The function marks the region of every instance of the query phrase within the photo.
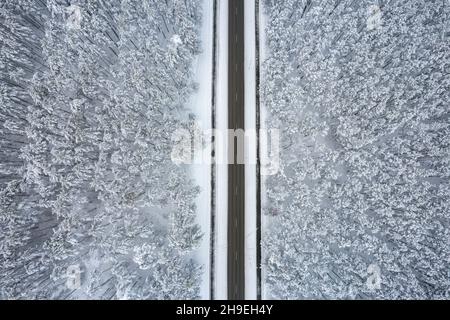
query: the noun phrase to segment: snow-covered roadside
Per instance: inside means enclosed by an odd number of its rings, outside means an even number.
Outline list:
[[[201,37],[202,45],[202,52],[198,57],[194,65],[195,81],[200,85],[197,93],[193,95],[189,103],[189,108],[195,115],[201,130],[207,130],[211,128],[211,114],[212,108],[211,103],[212,89],[211,91],[212,75],[213,23],[213,1],[207,0],[203,0]],[[211,200],[211,168],[209,164],[201,161],[201,154],[197,154],[192,168],[192,172],[195,182],[201,189],[196,201],[197,209],[197,221],[201,228],[204,235],[200,247],[194,255],[197,262],[203,266],[202,282],[200,290],[200,295],[201,299],[209,299],[210,287],[210,242]],[[211,150],[208,144],[204,151],[204,154],[210,154]]]
[[[264,80],[264,74],[262,66],[263,62],[265,61],[267,56],[266,47],[266,37],[265,33],[266,23],[266,16],[264,13],[264,6],[263,1],[259,1],[259,38],[260,74],[260,82],[262,83]],[[264,211],[266,202],[266,198],[265,177],[261,175],[261,229],[262,237],[264,237],[264,232],[267,228],[268,222],[268,217],[264,215]],[[265,267],[264,263],[261,263],[261,300],[270,299],[266,292],[265,281]],[[262,98],[260,104],[260,129],[266,129],[266,125],[267,111],[265,107]],[[261,249],[261,260],[264,261],[265,260],[264,251],[265,250]]]
[[[215,278],[214,290],[215,294],[215,299],[227,299],[227,236],[228,214],[227,209],[228,191],[228,165],[220,161],[216,166],[216,224],[215,233],[216,237],[215,242]],[[216,108],[216,128],[222,132],[228,129],[228,32],[228,0],[218,0],[218,6],[217,23],[218,27],[217,42],[218,49],[217,66],[217,78],[216,87],[217,91]],[[227,150],[227,141],[223,141],[223,146],[222,150]]]
[[[257,280],[256,237],[257,232],[256,227],[256,182],[256,139],[251,139],[246,150],[248,152],[245,173],[245,276],[245,298],[253,300],[257,298]],[[245,128],[248,133],[253,132],[256,128],[256,71],[255,67],[256,61],[255,16],[255,1],[245,1],[244,14],[245,28],[245,54],[244,59],[245,81]]]

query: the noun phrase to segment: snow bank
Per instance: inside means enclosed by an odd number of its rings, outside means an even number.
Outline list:
[[[264,13],[264,4],[260,0],[258,16],[259,15],[259,47],[260,67],[265,60],[267,56],[266,37],[265,33],[266,23],[266,17]],[[262,213],[261,222],[261,229],[262,237],[264,236],[264,232],[268,224],[268,217],[263,214],[265,206],[266,200],[265,194],[266,195],[265,181],[264,176],[261,176],[261,215]],[[260,105],[260,127],[263,131],[266,127],[267,111],[261,98]],[[264,265],[265,264],[261,263],[261,299],[269,299],[265,289],[265,270]],[[260,82],[262,83],[264,80],[264,74],[261,69],[260,76]],[[261,258],[264,262],[264,251],[262,247],[261,252]]]
[[[226,164],[218,164],[216,167],[216,226],[215,233],[216,237],[215,242],[215,282],[214,286],[216,299],[227,299],[227,222],[228,213],[227,211],[228,187],[228,169]],[[216,124],[218,130],[226,130],[228,127],[228,100],[227,96],[228,88],[228,0],[220,0],[218,7],[218,33],[217,37],[218,53],[217,77]],[[227,150],[227,143],[225,140],[225,146],[224,150]]]
[[[200,129],[206,130],[211,128],[211,114],[212,108],[211,103],[212,89],[211,91],[212,74],[213,28],[213,2],[209,0],[203,0],[202,9],[202,27],[201,32],[202,52],[198,57],[194,66],[195,80],[199,85],[198,91],[191,99],[190,104],[190,108],[196,116]],[[201,228],[204,235],[202,241],[201,246],[195,254],[196,261],[203,266],[202,282],[200,292],[201,299],[209,299],[210,287],[210,262],[209,258],[210,254],[211,193],[211,165],[201,162],[201,153],[197,153],[194,162],[192,172],[195,182],[201,189],[201,190],[196,202],[197,208],[197,221]],[[211,150],[209,146],[203,152],[210,154]]]
[[[256,270],[257,266],[256,255],[256,236],[257,232],[256,227],[256,164],[256,141],[251,141],[248,146],[248,159],[245,172],[245,231],[246,235],[245,240],[245,295],[246,299],[256,299],[257,289],[257,275]],[[244,36],[245,40],[245,54],[244,58],[245,80],[245,130],[256,130],[256,71],[255,66],[256,60],[255,17],[255,1],[245,1],[245,6],[244,10],[245,14],[245,32]]]

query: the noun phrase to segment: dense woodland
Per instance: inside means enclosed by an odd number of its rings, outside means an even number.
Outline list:
[[[202,236],[196,217],[194,201],[199,191],[186,168],[176,166],[170,159],[172,131],[186,124],[187,113],[183,106],[196,87],[192,80],[191,62],[200,52],[199,28],[201,21],[200,0],[0,0],[0,298],[16,298],[187,299],[198,299],[202,267],[192,259],[192,253],[198,246]]]
[[[0,299],[198,299],[202,267],[193,257],[203,235],[197,222],[195,200],[199,193],[188,167],[177,166],[171,160],[173,130],[190,126],[185,104],[197,88],[190,67],[200,51],[201,0],[0,0]],[[263,209],[268,223],[263,235],[264,290],[269,298],[286,299],[310,298],[343,299],[411,299],[450,298],[450,72],[450,0],[264,0],[266,53],[262,68],[261,99],[268,116],[266,127],[281,129],[280,172],[266,178]]]
[[[378,1],[358,0],[264,0],[267,57],[263,60],[262,100],[268,114],[267,126],[282,129],[281,173],[266,179],[267,199],[263,209],[270,225],[263,234],[265,279],[268,297],[288,299],[306,298],[361,299],[374,298],[405,299],[450,298],[450,176],[450,75],[450,4],[448,0],[382,0]]]

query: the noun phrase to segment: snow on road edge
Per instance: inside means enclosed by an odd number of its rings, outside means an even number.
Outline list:
[[[259,6],[259,33],[260,53],[259,51],[260,59],[260,86],[264,80],[264,71],[262,66],[264,62],[267,58],[266,45],[266,37],[265,33],[266,29],[266,16],[264,12],[264,4],[261,0]],[[267,218],[264,214],[264,210],[266,205],[266,198],[265,177],[261,175],[261,227],[262,239],[264,236],[264,232],[266,229],[269,222]],[[265,266],[263,262],[265,261],[264,251],[262,247],[261,252],[261,300],[269,299],[269,296],[266,291],[265,282]],[[266,129],[267,110],[264,105],[262,97],[261,96],[260,105],[260,127],[262,130]]]
[[[198,92],[192,96],[187,107],[195,114],[199,125],[202,130],[206,130],[211,128],[211,114],[212,110],[211,101],[212,92],[211,88],[212,78],[213,24],[213,2],[209,0],[203,0],[202,9],[202,23],[201,30],[202,52],[197,58],[194,67],[195,80],[199,85]],[[200,289],[200,298],[204,300],[209,299],[210,287],[210,223],[211,219],[210,215],[211,211],[210,201],[211,191],[211,168],[209,164],[205,163],[201,163],[201,155],[197,154],[192,167],[192,174],[196,184],[201,188],[200,193],[196,199],[197,211],[197,221],[201,228],[204,235],[199,249],[195,252],[194,257],[203,267],[202,281]],[[208,145],[203,154],[210,154],[211,149]]]
[[[257,280],[256,241],[256,182],[256,139],[252,139],[248,145],[245,175],[245,274],[245,298],[253,300],[257,298]],[[244,14],[244,18],[245,24],[244,28],[245,32],[244,36],[245,42],[244,64],[245,80],[245,125],[246,133],[256,129],[256,63],[255,14],[255,1],[245,1]]]
[[[216,237],[215,241],[216,245],[215,250],[215,282],[214,286],[215,290],[215,299],[224,300],[228,299],[227,292],[227,248],[228,244],[227,239],[228,214],[227,210],[228,192],[228,168],[227,164],[221,163],[216,164],[216,224],[215,233]],[[219,0],[218,11],[218,36],[217,79],[216,123],[217,129],[224,133],[228,126],[228,0]],[[223,141],[223,151],[227,150],[227,141]]]

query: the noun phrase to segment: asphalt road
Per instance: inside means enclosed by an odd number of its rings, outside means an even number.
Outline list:
[[[228,262],[227,270],[228,282],[228,300],[241,300],[245,299],[245,205],[245,165],[237,163],[238,148],[240,148],[239,152],[243,153],[244,144],[237,144],[235,140],[234,147],[229,149],[229,158],[234,159],[233,164],[229,163],[228,168]],[[229,65],[228,69],[228,125],[230,129],[244,129],[245,118],[244,115],[244,0],[229,0],[229,56],[228,61]]]

